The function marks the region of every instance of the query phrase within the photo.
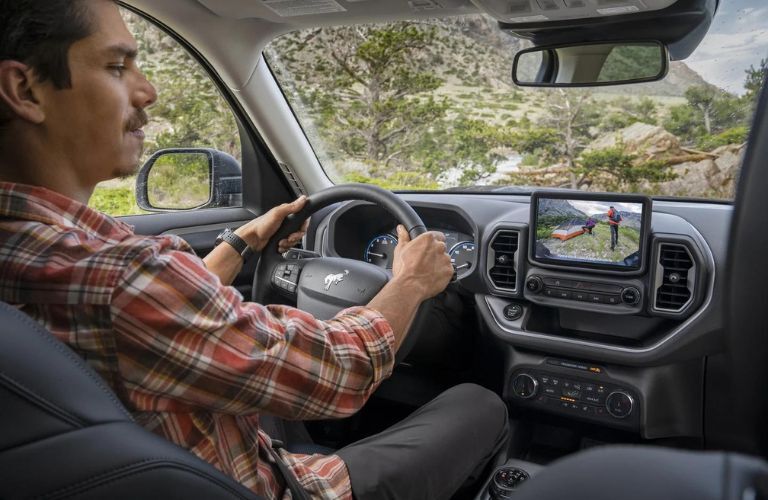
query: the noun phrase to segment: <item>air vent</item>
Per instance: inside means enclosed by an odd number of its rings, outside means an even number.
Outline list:
[[[488,263],[489,269],[488,274],[491,281],[496,288],[516,292],[517,274],[517,261],[516,256],[519,246],[519,231],[502,230],[497,232],[491,242],[488,254]]]
[[[282,162],[279,162],[279,165],[286,179],[297,197],[301,195],[306,195],[307,193],[306,189],[301,181],[290,166]]]
[[[695,277],[695,265],[690,253],[684,245],[661,243],[659,249],[656,274],[655,309],[662,311],[680,312],[692,301]]]

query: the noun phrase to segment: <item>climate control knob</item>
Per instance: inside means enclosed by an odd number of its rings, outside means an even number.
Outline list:
[[[512,386],[513,393],[518,397],[522,399],[528,399],[533,397],[537,393],[539,382],[531,375],[524,373],[523,374],[519,374],[513,379]]]
[[[534,275],[529,277],[526,281],[526,289],[530,292],[537,294],[543,289],[544,284],[542,280],[539,276]]]
[[[615,391],[610,393],[606,399],[605,406],[609,414],[616,418],[625,418],[631,414],[634,404],[633,398],[627,393],[623,391]]]

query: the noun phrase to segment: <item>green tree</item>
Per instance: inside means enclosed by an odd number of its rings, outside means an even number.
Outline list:
[[[643,181],[654,183],[669,181],[676,177],[667,163],[658,160],[638,161],[638,155],[626,153],[623,143],[613,147],[597,150],[583,152],[573,170],[579,178],[580,185],[590,185],[597,181],[608,190],[615,191],[637,191],[639,184]]]
[[[509,143],[509,134],[506,129],[492,125],[480,120],[458,119],[453,126],[453,138],[450,150],[455,165],[462,170],[461,185],[473,184],[495,172],[496,166],[504,157],[493,150]]]
[[[746,76],[744,87],[745,87],[746,91],[744,98],[751,103],[756,101],[763,84],[765,77],[767,71],[768,73],[768,59],[763,58],[756,69],[752,64],[749,69],[745,70]]]
[[[682,138],[687,144],[694,144],[702,141],[707,137],[719,134],[729,129],[747,125],[750,116],[749,105],[745,99],[738,97],[709,85],[689,87],[685,93],[687,104],[670,107],[669,115],[664,123],[666,129]]]
[[[692,86],[686,90],[685,95],[688,105],[695,109],[702,118],[704,129],[707,134],[712,134],[712,118],[715,108],[715,103],[718,96],[716,89],[710,86]]]
[[[299,67],[308,62],[298,59],[290,68],[292,72],[304,75],[301,79],[310,82],[312,88],[306,95],[308,104],[318,113],[328,138],[341,148],[347,155],[370,163],[375,170],[385,167],[408,166],[417,144],[430,132],[430,127],[445,116],[448,106],[446,99],[435,99],[431,93],[443,83],[433,72],[423,69],[429,67],[428,48],[436,42],[437,32],[434,27],[402,22],[379,26],[360,26],[313,30],[289,41],[299,47],[311,40],[314,48],[328,55],[326,59],[312,61],[304,68]]]
[[[635,123],[640,122],[655,125],[658,123],[658,107],[656,103],[653,99],[647,97],[643,97],[637,101],[629,99],[616,99],[609,104],[616,109],[605,114],[600,122],[599,127],[601,131],[613,131],[625,128]]]
[[[513,143],[519,152],[531,154],[538,153],[545,160],[560,163],[564,166],[568,176],[568,186],[578,190],[582,185],[574,168],[579,155],[593,138],[591,129],[599,123],[600,117],[598,109],[589,92],[556,89],[547,92],[543,116],[537,121],[536,126],[513,135]]]

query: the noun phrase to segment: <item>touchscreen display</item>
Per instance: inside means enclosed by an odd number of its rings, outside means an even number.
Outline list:
[[[540,197],[536,207],[535,246],[534,259],[575,266],[582,264],[625,269],[636,269],[640,267],[644,217],[644,203],[608,200],[551,198]]]

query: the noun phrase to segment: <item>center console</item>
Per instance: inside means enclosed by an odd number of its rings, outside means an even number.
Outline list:
[[[528,224],[501,222],[492,227],[484,255],[490,293],[475,295],[478,310],[493,334],[505,345],[504,398],[520,410],[547,413],[628,432],[646,438],[699,435],[702,366],[696,360],[667,365],[664,355],[676,345],[687,341],[686,336],[712,295],[714,266],[709,246],[694,227],[681,218],[661,211],[653,213],[651,199],[640,196],[571,192],[539,192],[532,194]]]

